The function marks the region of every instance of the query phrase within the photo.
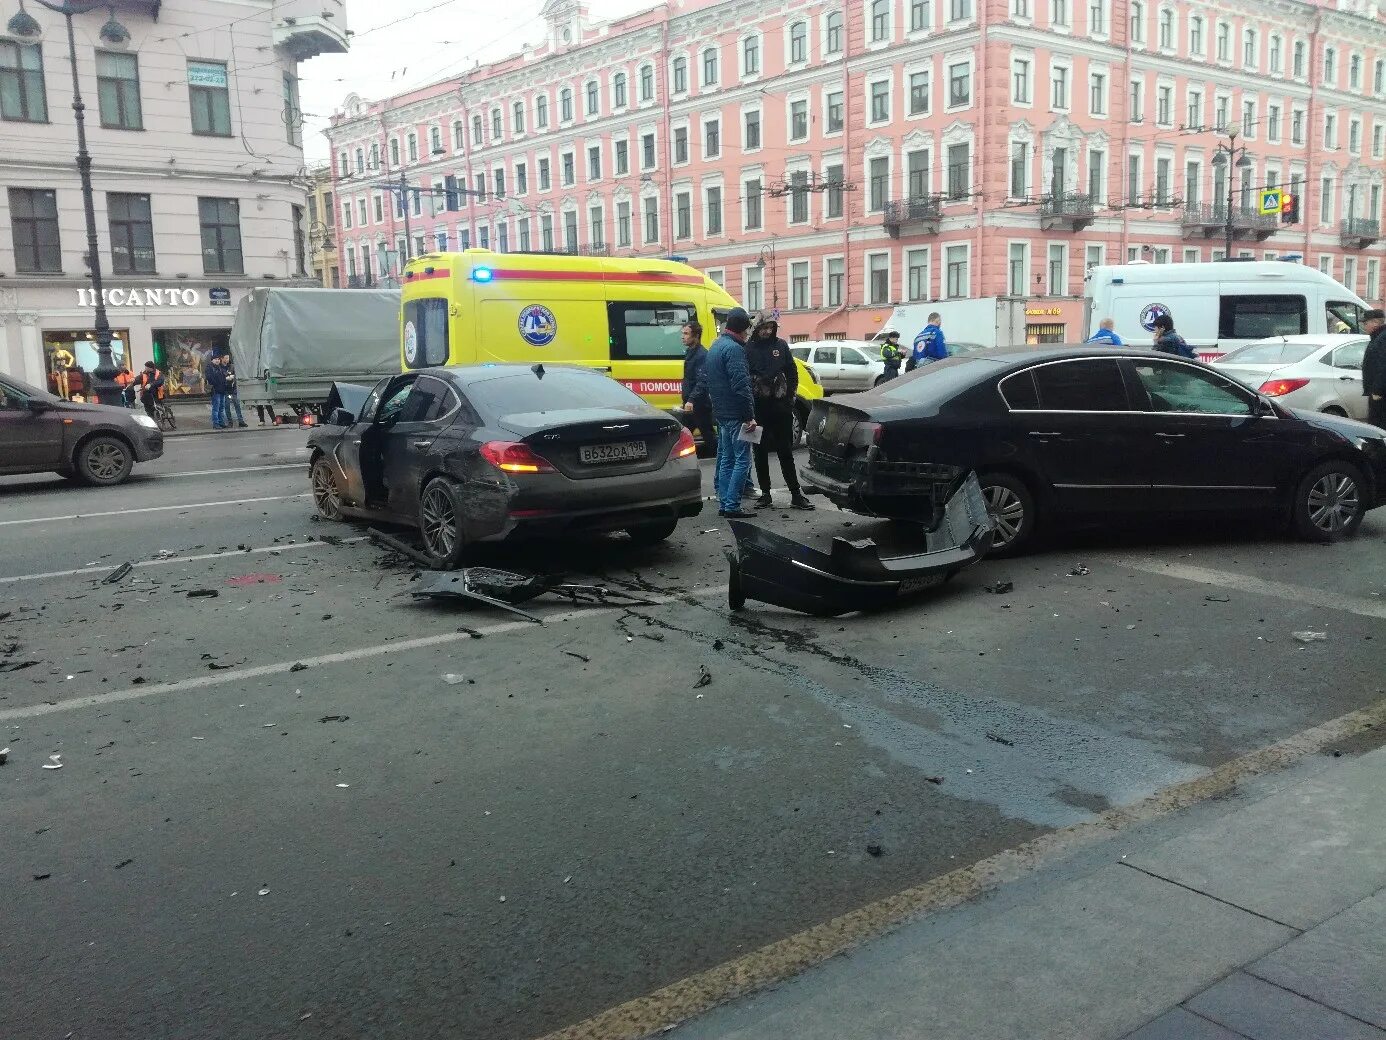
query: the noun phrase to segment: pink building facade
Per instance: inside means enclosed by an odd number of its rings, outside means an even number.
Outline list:
[[[1386,245],[1380,233],[1386,141],[1386,21],[1375,0],[840,0],[682,0],[611,23],[591,24],[580,2],[549,0],[546,41],[508,59],[382,102],[350,97],[330,126],[342,285],[368,285],[399,271],[400,254],[483,245],[493,249],[687,257],[752,309],[780,309],[783,329],[797,340],[869,336],[898,304],[984,297],[1021,297],[1040,337],[1081,339],[1083,275],[1095,263],[1208,261],[1222,257],[1230,224],[1233,256],[1302,258],[1372,302],[1380,301]],[[1298,222],[1260,214],[1262,192],[1278,188],[1298,201]]]

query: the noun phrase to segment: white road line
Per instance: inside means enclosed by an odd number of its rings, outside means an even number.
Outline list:
[[[149,474],[147,476],[154,479],[165,479],[177,477],[190,477],[247,473],[298,468],[307,464],[307,449],[304,449],[303,458],[290,460],[280,463],[254,466],[218,469],[212,469]]]
[[[226,671],[162,684],[150,685],[18,708],[0,710],[0,722],[35,718],[84,708],[101,706],[174,693],[180,693],[277,674],[289,674],[296,664],[318,667],[456,643],[474,638],[469,631],[456,631],[348,650],[330,654]],[[624,607],[603,607],[569,611],[545,617],[545,624],[559,624],[582,618],[605,616],[625,610]],[[726,585],[702,589],[685,594],[648,597],[650,605],[659,605],[726,594]],[[486,637],[517,631],[532,630],[541,627],[529,621],[513,621],[499,623],[474,630]]]
[[[1386,602],[1244,575],[1238,573],[1186,564],[1163,561],[1152,557],[1117,558],[1112,562],[1132,569],[1191,582],[1263,596],[1386,620]]]
[[[285,552],[309,548],[322,547],[331,543],[316,541],[266,546],[247,550],[230,550],[192,555],[174,556],[132,562],[134,568],[141,568],[267,553]],[[107,564],[67,570],[4,577],[0,577],[0,585],[43,579],[109,573],[120,564]],[[368,540],[367,535],[342,539],[336,544],[350,544]]]
[[[13,520],[0,521],[0,526],[8,526],[34,524],[101,517],[148,513],[160,511],[175,511],[258,503],[310,497],[310,493],[304,492],[299,494],[261,497],[213,502],[207,502],[105,511]]]

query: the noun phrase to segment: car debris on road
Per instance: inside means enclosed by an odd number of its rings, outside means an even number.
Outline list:
[[[485,567],[471,567],[453,571],[428,571],[419,575],[417,583],[407,593],[415,598],[458,598],[470,600],[513,613],[535,623],[542,623],[542,619],[518,606],[546,595],[556,596],[576,605],[607,607],[653,606],[652,602],[627,592],[599,586],[565,583],[555,576],[531,575]]]

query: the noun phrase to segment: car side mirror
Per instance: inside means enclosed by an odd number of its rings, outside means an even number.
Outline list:
[[[1261,397],[1257,397],[1254,402],[1252,412],[1253,416],[1260,417],[1272,417],[1276,415],[1274,406],[1267,400]]]
[[[26,402],[28,411],[34,414],[39,414],[50,410],[51,406],[49,402],[37,399],[30,399]]]
[[[344,408],[336,408],[330,415],[327,421],[327,425],[340,426],[344,427],[352,425],[356,420],[356,416],[350,411]]]

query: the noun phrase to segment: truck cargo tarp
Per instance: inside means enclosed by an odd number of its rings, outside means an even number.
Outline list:
[[[242,397],[254,400],[262,393],[271,399],[324,400],[333,380],[373,383],[379,377],[401,371],[399,332],[400,292],[384,290],[256,287],[239,303],[229,341]]]

